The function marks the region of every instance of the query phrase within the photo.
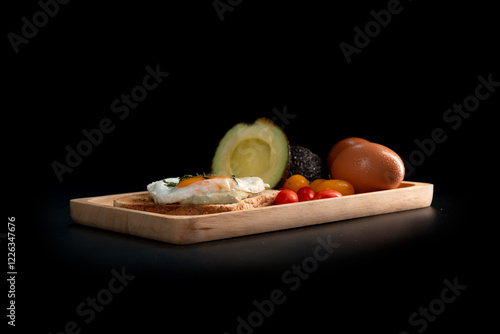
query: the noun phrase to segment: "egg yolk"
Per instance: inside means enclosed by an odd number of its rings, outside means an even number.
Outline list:
[[[228,176],[210,175],[206,176],[197,176],[190,178],[185,179],[179,182],[177,186],[178,187],[183,188],[181,187],[186,187],[194,183],[206,180],[206,179],[221,178],[229,178]]]

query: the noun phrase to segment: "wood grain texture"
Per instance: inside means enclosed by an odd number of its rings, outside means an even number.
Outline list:
[[[433,194],[433,184],[405,181],[397,189],[358,194],[343,197],[280,205],[276,205],[247,210],[200,215],[175,216],[114,207],[112,202],[117,198],[136,193],[74,199],[70,201],[71,216],[76,223],[93,227],[175,244],[190,244],[307,226],[355,218],[421,208],[431,205]]]

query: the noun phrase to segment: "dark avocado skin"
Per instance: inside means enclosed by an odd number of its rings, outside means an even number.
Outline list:
[[[290,149],[290,155],[289,172],[292,175],[299,174],[304,176],[310,182],[316,179],[323,178],[327,178],[327,174],[326,169],[321,158],[317,155],[308,149],[301,146],[292,146]]]

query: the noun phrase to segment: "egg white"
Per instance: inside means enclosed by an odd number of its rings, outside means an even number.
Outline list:
[[[263,191],[270,186],[264,182],[260,177],[245,177],[232,179],[234,178],[217,178],[207,179],[197,182],[195,182],[185,187],[170,187],[166,184],[170,182],[179,183],[180,178],[170,178],[150,183],[147,188],[151,198],[157,203],[169,204],[172,203],[178,203],[198,195],[205,195],[223,192],[236,191],[240,191],[255,194]]]

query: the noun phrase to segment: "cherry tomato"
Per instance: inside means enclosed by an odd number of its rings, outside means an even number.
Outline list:
[[[285,181],[284,186],[285,187],[289,188],[296,192],[301,188],[304,187],[309,186],[309,182],[308,181],[304,176],[297,174],[295,174],[289,178]]]
[[[317,186],[323,182],[327,180],[325,179],[317,179],[315,180],[310,183],[310,187],[316,192],[317,190]]]
[[[327,190],[322,190],[316,193],[314,197],[314,200],[321,199],[329,198],[342,197],[342,194],[338,191],[330,189],[325,189]]]
[[[300,202],[304,201],[308,201],[313,199],[315,195],[315,191],[310,187],[302,187],[297,191],[297,195]]]
[[[318,191],[329,189],[336,190],[340,192],[343,196],[350,195],[354,194],[355,192],[354,188],[351,183],[347,182],[348,181],[334,179],[332,180],[327,180],[318,185],[317,186],[315,190]]]
[[[276,195],[275,203],[279,205],[280,204],[295,203],[299,201],[297,193],[290,189],[284,189],[279,192],[277,196]]]

